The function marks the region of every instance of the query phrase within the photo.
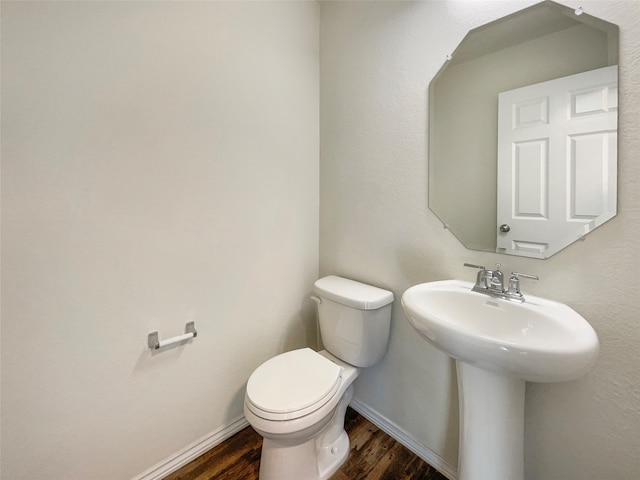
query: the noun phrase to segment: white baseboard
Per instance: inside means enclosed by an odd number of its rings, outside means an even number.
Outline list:
[[[421,444],[410,434],[376,411],[356,399],[352,399],[350,406],[364,417],[370,421],[394,439],[435,468],[446,477],[451,480],[457,480],[457,468],[448,462],[431,450]]]
[[[165,460],[132,479],[133,480],[160,480],[172,473],[249,425],[248,421],[242,416],[229,424],[201,438]],[[379,413],[356,399],[352,399],[350,406],[364,417],[373,423],[390,436],[435,468],[446,477],[451,480],[457,480],[457,469],[437,454],[421,444],[407,432]]]
[[[226,440],[250,424],[243,415],[230,424],[210,433],[198,440],[194,442],[175,454],[139,475],[132,478],[132,480],[159,480],[174,472],[210,449]]]

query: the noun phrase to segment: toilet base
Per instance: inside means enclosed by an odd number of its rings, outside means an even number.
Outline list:
[[[353,395],[353,387],[349,386],[333,413],[332,417],[325,428],[315,436],[301,443],[292,442],[292,438],[272,438],[264,437],[261,455],[259,476],[260,480],[326,480],[333,475],[348,458],[350,447],[348,435],[344,429],[344,422],[347,407]]]
[[[319,480],[325,480],[331,477],[343,464],[347,460],[350,450],[350,446],[348,434],[343,430],[338,438],[332,446],[323,447],[318,453]]]

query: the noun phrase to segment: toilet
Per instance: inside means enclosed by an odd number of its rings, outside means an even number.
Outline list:
[[[322,341],[326,349],[319,352],[306,348],[286,352],[268,360],[257,368],[249,378],[246,389],[244,407],[245,416],[256,432],[263,437],[259,476],[260,480],[326,480],[346,461],[349,451],[349,439],[344,428],[345,413],[353,392],[353,383],[362,368],[370,367],[379,361],[386,352],[389,333],[393,292],[337,276],[327,276],[316,281],[313,290],[315,295],[311,297],[318,305],[318,317]]]

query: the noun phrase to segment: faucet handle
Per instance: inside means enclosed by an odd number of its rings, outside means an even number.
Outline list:
[[[486,270],[485,266],[482,266],[468,263],[464,263],[464,266],[467,267],[475,268],[483,270]]]
[[[485,266],[471,264],[469,263],[464,263],[464,266],[479,269],[477,275],[476,282],[474,288],[479,289],[485,289],[489,288],[490,282],[490,278],[492,278],[492,271],[486,270]]]
[[[512,272],[511,275],[512,278],[524,278],[536,280],[540,280],[540,278],[538,276],[534,275],[516,272]]]
[[[521,277],[535,280],[539,280],[539,276],[527,274],[516,272],[512,272],[509,281],[508,290],[508,294],[519,298],[523,298],[520,289],[520,283],[519,278]]]

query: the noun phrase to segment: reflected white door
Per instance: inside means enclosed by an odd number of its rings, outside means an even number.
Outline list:
[[[498,221],[497,252],[543,258],[552,255],[616,214],[617,111],[617,66],[611,66],[516,89],[499,94],[497,217]]]

